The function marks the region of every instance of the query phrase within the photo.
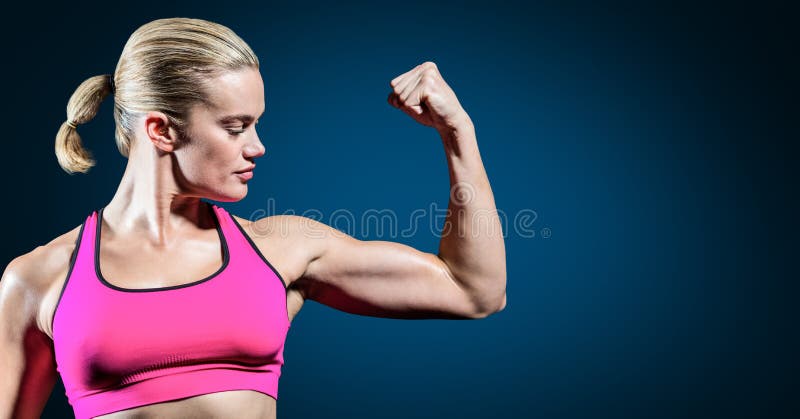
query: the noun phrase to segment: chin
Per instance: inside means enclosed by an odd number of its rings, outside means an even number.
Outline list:
[[[229,199],[224,201],[225,202],[236,202],[241,200],[245,198],[247,194],[247,192],[245,189],[244,193],[240,194],[241,195],[230,196]]]
[[[248,190],[247,185],[242,185],[239,189],[238,193],[233,193],[234,191],[227,190],[225,191],[219,191],[206,195],[205,198],[215,201],[222,202],[236,202],[241,200],[246,197]]]

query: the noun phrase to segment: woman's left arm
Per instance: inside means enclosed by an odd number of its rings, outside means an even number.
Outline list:
[[[387,101],[418,122],[437,129],[443,142],[450,173],[450,198],[438,254],[425,253],[403,244],[383,241],[361,241],[312,220],[293,217],[320,233],[314,241],[319,252],[309,261],[304,274],[298,279],[298,285],[307,287],[306,294],[308,298],[347,312],[382,317],[409,318],[481,318],[503,309],[506,303],[506,266],[503,233],[490,184],[479,153],[474,126],[450,87],[446,84],[434,63],[426,62],[390,81],[392,90]]]

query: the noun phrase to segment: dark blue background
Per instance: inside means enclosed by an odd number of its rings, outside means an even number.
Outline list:
[[[391,209],[406,221],[414,209],[448,205],[448,170],[438,135],[387,104],[388,81],[427,59],[435,62],[475,123],[480,148],[499,209],[507,214],[508,305],[505,311],[479,321],[399,320],[355,316],[309,301],[295,320],[287,341],[278,412],[280,418],[533,417],[773,417],[785,414],[796,391],[796,315],[789,308],[796,295],[789,264],[797,190],[792,182],[798,109],[789,87],[798,74],[790,59],[798,54],[787,6],[642,5],[614,3],[467,3],[395,2],[338,5],[191,1],[176,3],[117,3],[28,6],[3,18],[5,84],[3,177],[6,198],[1,211],[7,224],[3,263],[71,229],[112,198],[126,162],[114,145],[111,101],[79,133],[99,163],[86,175],[67,175],[57,164],[52,147],[70,95],[84,78],[113,71],[126,39],[139,26],[155,18],[181,16],[205,18],[227,25],[245,39],[260,57],[268,108],[258,127],[266,148],[246,199],[222,206],[247,218],[275,199],[277,213],[317,210],[326,217],[339,208],[361,215],[368,209]],[[43,417],[66,417],[72,414],[59,380]],[[515,213],[534,209],[536,237],[522,238],[511,223]],[[439,240],[424,229],[414,237],[396,240],[436,253]]]

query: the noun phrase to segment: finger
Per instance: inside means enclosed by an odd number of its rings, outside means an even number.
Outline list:
[[[390,97],[391,103],[393,106],[399,109],[403,109],[404,105],[401,103],[397,94],[393,92]]]
[[[393,89],[397,87],[411,75],[414,71],[418,69],[419,66],[417,66],[412,69],[404,73],[399,75],[390,81],[390,85]]]
[[[408,106],[409,112],[410,112],[417,116],[422,114],[423,113],[423,109],[422,105],[414,105],[409,107]]]
[[[399,106],[397,100],[397,94],[394,92],[390,92],[387,98],[387,102],[392,106],[398,108],[399,108]]]
[[[420,82],[416,84],[415,88],[410,91],[406,99],[401,103],[407,104],[406,106],[410,108],[418,115],[424,112],[424,105],[423,98],[425,94],[425,89],[427,88],[426,83]]]
[[[411,87],[415,84],[415,80],[416,74],[412,73],[408,75],[408,76],[401,80],[399,84],[394,88],[394,92],[397,94],[397,98],[399,102],[403,103],[401,95],[405,91],[410,87]]]
[[[402,103],[406,103],[410,95],[415,89],[418,85],[421,77],[421,72],[415,78],[411,79],[412,81],[406,84],[403,88],[399,94],[399,98]],[[416,104],[415,102],[411,104]]]
[[[400,75],[391,80],[390,83],[389,82],[391,88],[394,89],[404,77],[407,74],[405,73],[404,73]]]
[[[399,76],[390,82],[392,88],[396,93],[400,94],[407,85],[409,81],[413,80],[413,77],[418,73],[422,66],[420,64],[411,70]]]

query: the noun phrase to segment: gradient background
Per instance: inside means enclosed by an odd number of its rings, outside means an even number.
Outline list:
[[[510,217],[524,210],[535,210],[534,237],[522,237],[507,223],[508,307],[502,312],[478,321],[380,319],[346,314],[309,300],[295,320],[287,341],[278,412],[280,418],[687,417],[769,417],[797,415],[797,314],[790,306],[797,294],[789,249],[795,254],[797,188],[793,182],[798,106],[790,87],[798,74],[792,60],[797,57],[796,17],[787,6],[656,5],[580,3],[427,2],[349,3],[345,5],[192,1],[125,4],[114,2],[46,6],[30,3],[3,17],[5,85],[3,174],[6,197],[2,209],[9,236],[2,244],[3,264],[69,230],[111,199],[127,162],[113,145],[112,101],[106,101],[96,119],[79,128],[82,138],[99,163],[86,175],[68,175],[57,165],[52,146],[71,93],[88,76],[112,72],[127,37],[139,26],[155,18],[181,16],[204,18],[230,26],[251,45],[261,59],[268,108],[257,129],[267,149],[244,200],[223,206],[246,219],[274,200],[277,213],[318,210],[326,220],[334,210],[392,209],[405,223],[414,209],[448,205],[448,171],[438,134],[386,103],[390,80],[424,61],[434,60],[474,122],[482,155],[499,209]],[[72,417],[59,380],[42,417]],[[435,253],[439,239],[423,229],[413,237],[395,240]]]

